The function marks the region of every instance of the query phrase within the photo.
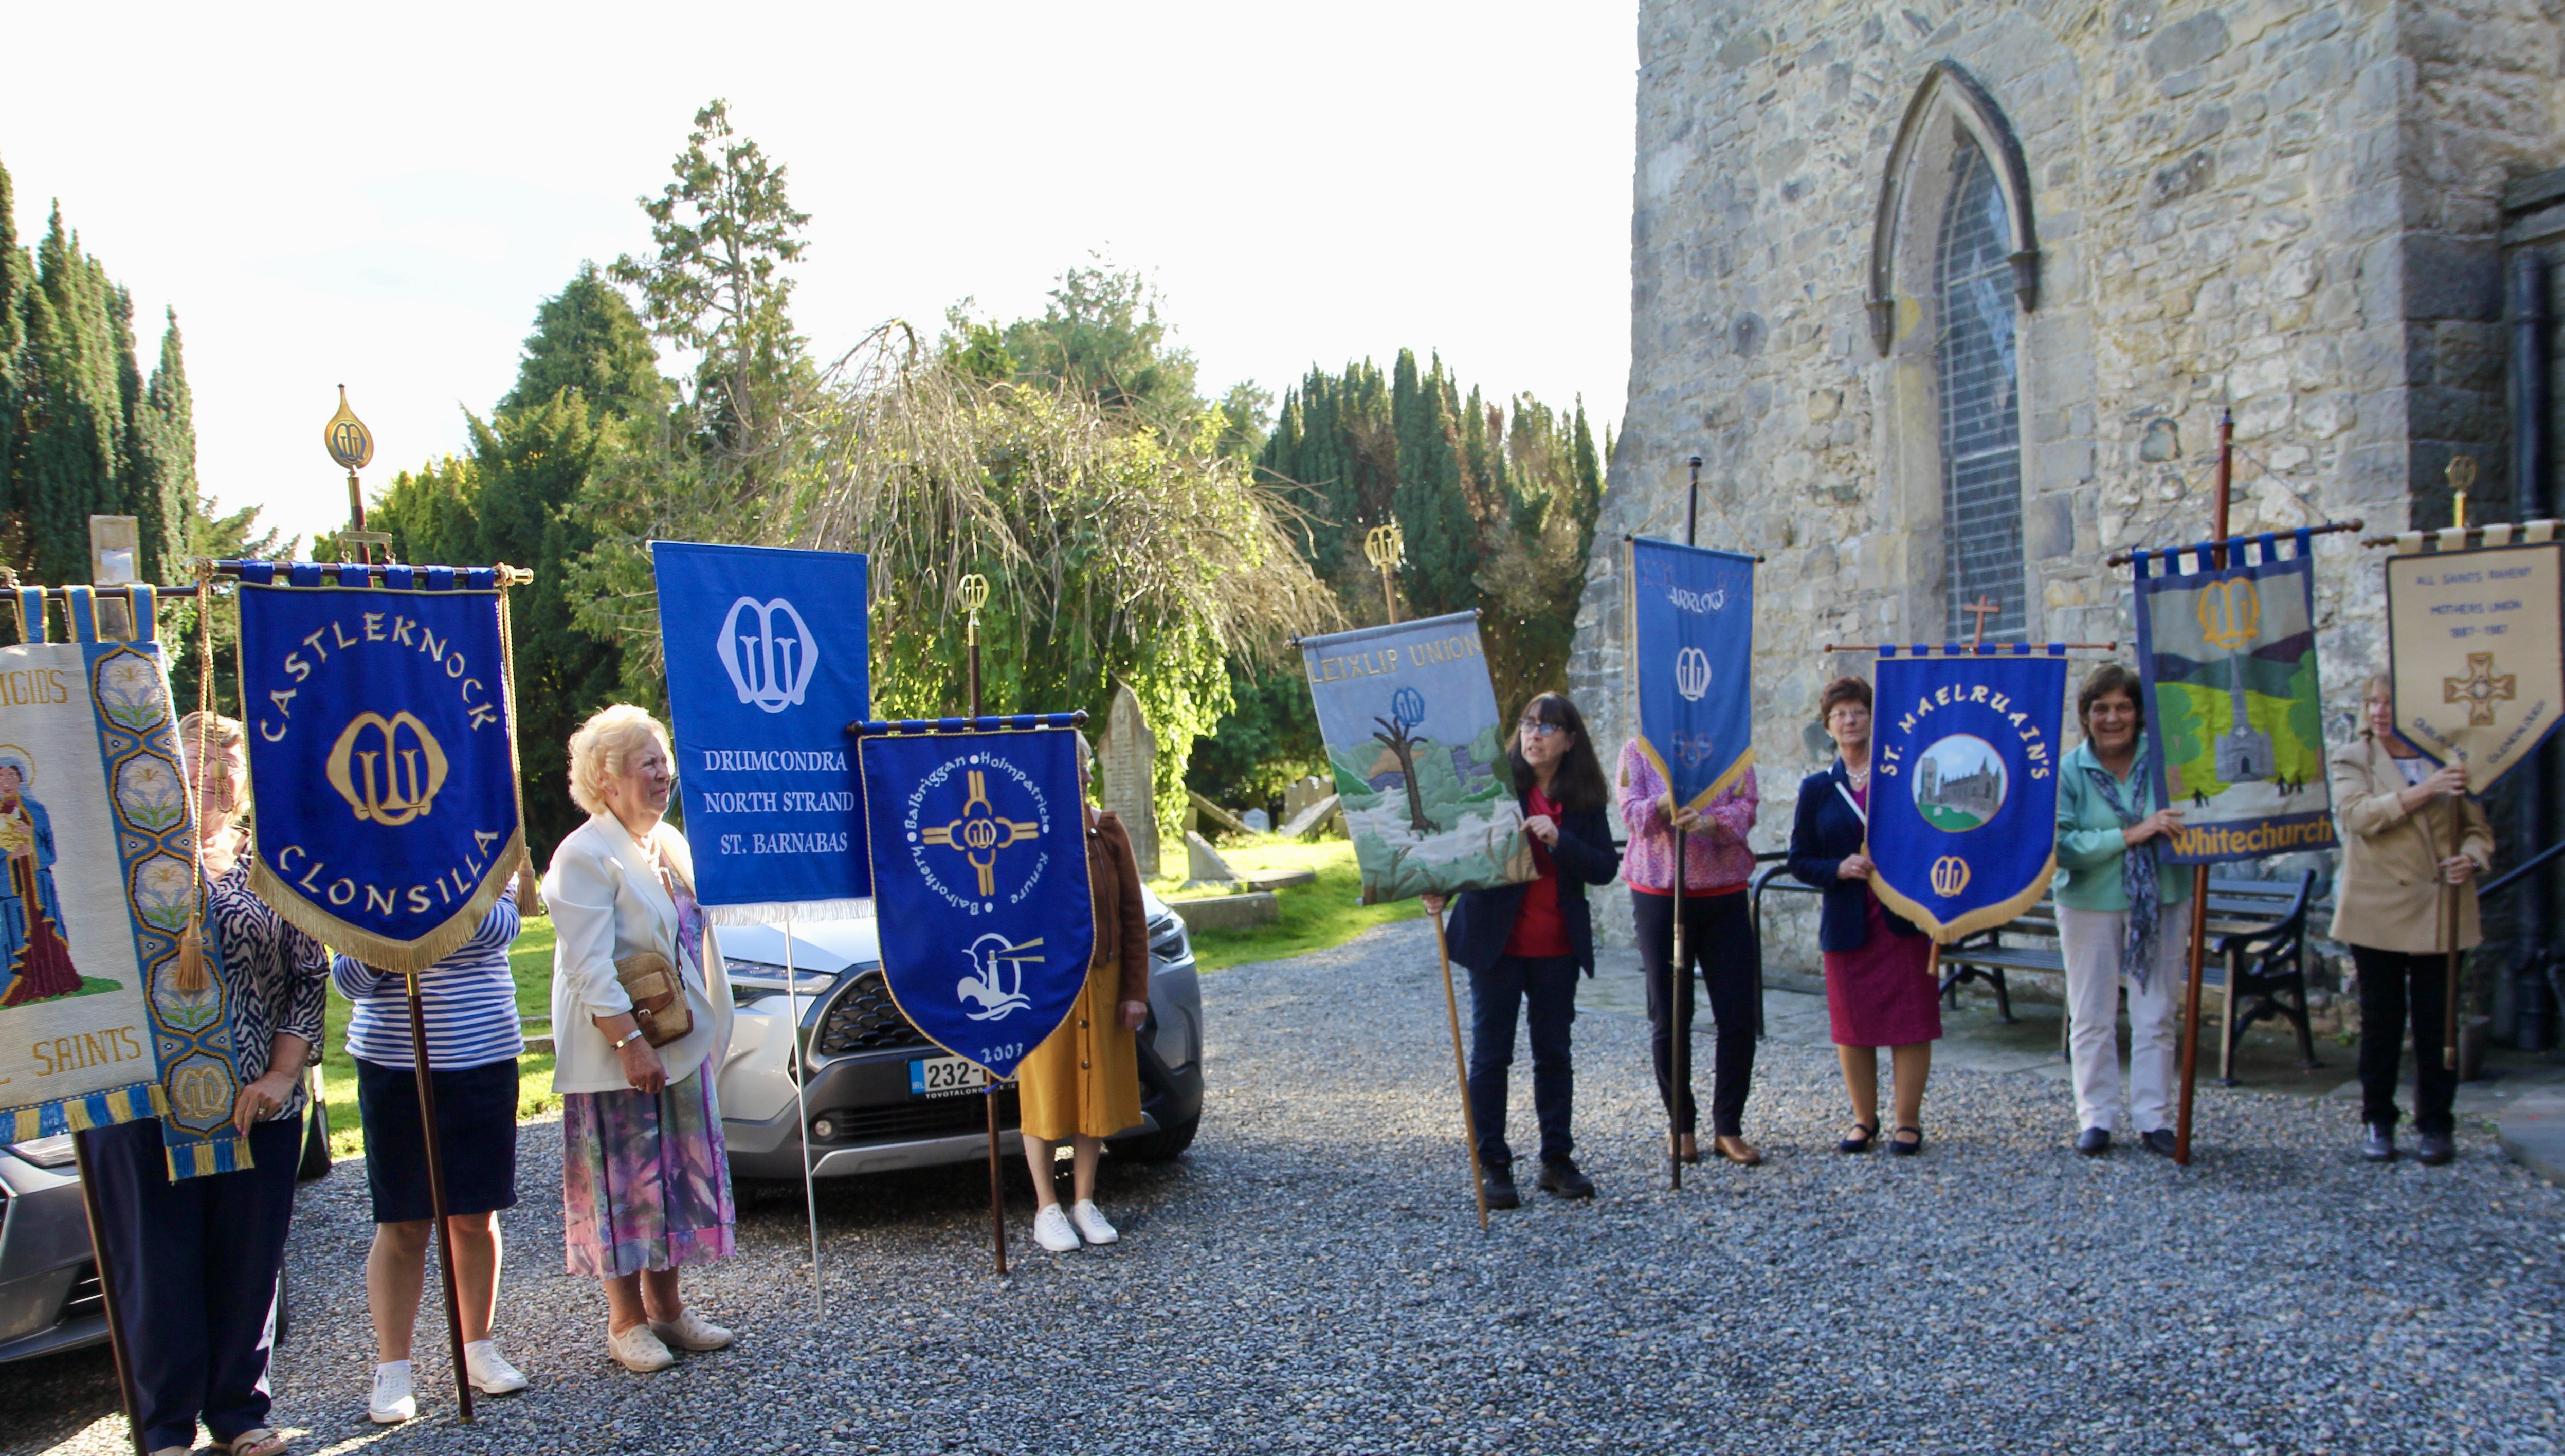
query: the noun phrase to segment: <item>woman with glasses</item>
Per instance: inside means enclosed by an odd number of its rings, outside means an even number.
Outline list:
[[[1911,1155],[1922,1150],[1921,1106],[1931,1062],[1931,1044],[1942,1036],[1939,990],[1930,969],[1931,945],[1918,927],[1886,909],[1868,882],[1874,865],[1865,850],[1871,776],[1872,689],[1865,680],[1847,676],[1829,683],[1820,696],[1821,723],[1839,750],[1834,765],[1801,781],[1787,864],[1794,877],[1823,891],[1819,935],[1831,1029],[1854,1117],[1853,1134],[1838,1141],[1841,1153],[1867,1152],[1879,1134],[1877,1047],[1891,1047],[1895,1115],[1890,1152]]]
[[[1524,708],[1509,759],[1535,876],[1528,881],[1454,896],[1447,938],[1451,958],[1469,970],[1473,996],[1473,1046],[1467,1085],[1488,1202],[1494,1209],[1519,1206],[1504,1127],[1518,1009],[1525,1009],[1533,1060],[1533,1099],[1540,1132],[1540,1188],[1562,1198],[1591,1198],[1595,1187],[1572,1162],[1570,1031],[1578,973],[1594,974],[1593,937],[1584,886],[1609,883],[1619,870],[1608,815],[1609,789],[1576,706],[1562,694],[1542,693]],[[1421,898],[1439,917],[1447,898],[1430,892]]]

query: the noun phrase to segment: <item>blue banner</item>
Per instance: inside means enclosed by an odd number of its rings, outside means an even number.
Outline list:
[[[1670,809],[1703,808],[1755,761],[1751,738],[1751,671],[1754,562],[1751,557],[1641,538],[1631,540],[1629,618],[1632,644],[1631,679],[1639,728],[1637,745],[1669,787]]]
[[[859,741],[860,782],[876,874],[880,950],[885,978],[899,1011],[934,1043],[1003,1080],[1060,1024],[1083,987],[1095,941],[1075,736],[1062,716],[1050,726],[994,729],[999,720],[977,719],[983,731],[939,732],[929,723],[870,724]]]
[[[1875,864],[1871,885],[1885,905],[1945,943],[2013,919],[2045,894],[2055,867],[2055,815],[2066,665],[2062,645],[1950,649],[1967,655],[1936,655],[1931,648],[1881,648],[1876,682],[1867,850]]]
[[[1371,904],[1432,892],[1447,894],[1528,880],[1534,871],[1507,757],[1512,726],[1500,719],[1474,611],[1299,639],[1315,710],[1360,869],[1362,903]]]
[[[240,564],[241,671],[255,792],[253,889],[298,927],[361,961],[392,971],[424,969],[469,939],[517,866],[524,849],[499,590],[489,569],[377,568],[385,585],[372,588],[366,568]]]
[[[846,728],[869,717],[868,563],[864,555],[653,541],[651,549],[685,830],[694,849],[699,901],[719,924],[841,918],[868,913],[872,891],[856,776],[848,755]]]
[[[2164,862],[2205,863],[2334,847],[2315,641],[2310,533],[2294,531],[2292,559],[2279,561],[2274,534],[2231,541],[2220,569],[2209,542],[2164,553],[2134,552],[2138,657],[2156,803],[2182,813],[2184,824],[2160,842]],[[2178,574],[2186,557],[2194,564],[2191,576]]]

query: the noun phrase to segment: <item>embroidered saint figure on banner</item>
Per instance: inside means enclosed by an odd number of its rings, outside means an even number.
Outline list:
[[[26,752],[13,746],[0,746],[0,854],[5,854],[7,871],[0,894],[0,1007],[14,1007],[78,992],[80,982],[63,929],[62,903],[52,872],[58,854],[51,820],[44,806],[26,792],[35,776]]]

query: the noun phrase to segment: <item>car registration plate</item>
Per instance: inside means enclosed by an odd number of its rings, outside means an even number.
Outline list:
[[[908,1064],[910,1088],[913,1096],[935,1097],[982,1092],[988,1087],[987,1072],[964,1058],[948,1056],[914,1060]]]

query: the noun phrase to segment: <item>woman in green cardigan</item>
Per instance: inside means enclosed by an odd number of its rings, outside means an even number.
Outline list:
[[[2158,805],[2145,743],[2139,678],[2123,664],[2105,663],[2086,677],[2077,698],[2084,739],[2061,763],[2057,805],[2057,870],[2052,882],[2062,946],[2079,1134],[2075,1150],[2091,1157],[2106,1153],[2123,1116],[2123,1090],[2116,1045],[2118,990],[2125,977],[2132,1031],[2125,1113],[2147,1148],[2170,1156],[2176,1150],[2171,1101],[2177,1062],[2175,1019],[2187,957],[2188,918],[2174,910],[2188,898],[2189,875],[2159,872],[2157,843],[2182,825],[2179,812]]]

